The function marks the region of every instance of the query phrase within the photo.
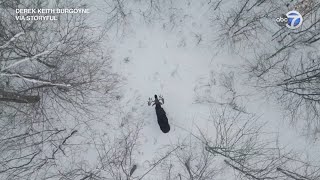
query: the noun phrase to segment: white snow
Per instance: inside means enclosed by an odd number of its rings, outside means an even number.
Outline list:
[[[201,1],[197,2],[193,1],[190,5],[182,4],[175,14],[167,10],[161,20],[153,24],[145,23],[140,15],[132,13],[128,19],[128,24],[115,31],[109,31],[109,38],[106,42],[106,47],[112,47],[114,62],[113,66],[115,71],[125,77],[125,84],[122,88],[123,92],[123,106],[129,108],[134,107],[138,118],[143,120],[146,125],[143,129],[142,155],[138,157],[140,166],[148,167],[148,163],[157,153],[159,148],[179,142],[187,137],[192,133],[199,134],[198,128],[203,130],[209,137],[215,133],[210,129],[209,120],[211,108],[210,104],[202,104],[195,102],[198,96],[213,98],[217,102],[222,102],[228,97],[223,97],[224,93],[219,84],[219,74],[224,73],[234,72],[236,91],[241,95],[246,95],[242,102],[246,107],[248,112],[257,114],[260,118],[259,122],[267,122],[266,129],[270,132],[275,133],[274,136],[278,135],[282,145],[309,156],[317,157],[319,152],[315,153],[318,145],[305,141],[305,138],[300,136],[299,132],[283,120],[283,114],[279,105],[253,89],[244,83],[245,79],[241,72],[241,65],[243,59],[227,50],[212,49],[215,45],[213,40],[216,33],[211,25],[209,7],[204,5]],[[165,102],[163,106],[167,114],[172,130],[167,134],[163,134],[160,130],[157,122],[154,108],[147,105],[148,98],[156,94],[163,95]],[[143,168],[138,167],[137,173],[144,173]],[[170,17],[176,17],[174,24],[170,21]],[[122,30],[126,33],[119,36],[118,32]],[[97,19],[95,23],[100,23]]]
[[[141,152],[138,156],[138,168],[136,174],[142,175],[150,166],[150,161],[155,158],[161,148],[167,145],[173,145],[190,137],[190,133],[199,135],[199,128],[209,137],[213,136],[215,132],[212,131],[212,122],[208,121],[212,110],[213,102],[220,103],[226,103],[230,100],[219,82],[222,74],[234,74],[236,91],[241,97],[239,103],[246,107],[246,111],[258,115],[261,123],[267,122],[265,129],[274,136],[278,135],[280,144],[307,156],[312,157],[319,157],[320,153],[316,150],[320,147],[317,142],[307,142],[294,127],[284,120],[280,106],[271,99],[267,99],[262,94],[246,84],[245,75],[241,74],[241,70],[244,59],[236,54],[229,53],[226,49],[214,49],[215,45],[214,38],[217,34],[211,24],[210,7],[206,6],[206,1],[193,1],[189,4],[179,2],[174,3],[178,8],[173,11],[169,9],[163,10],[161,18],[153,23],[146,23],[135,7],[128,5],[129,8],[133,8],[125,23],[120,25],[115,29],[108,30],[108,37],[104,42],[105,51],[112,52],[113,70],[123,76],[124,84],[121,88],[122,92],[118,113],[126,116],[123,121],[142,121],[145,125],[142,130],[143,138],[138,142],[142,145]],[[165,102],[163,107],[167,113],[171,130],[168,134],[163,134],[158,126],[154,108],[147,105],[148,98],[155,95],[163,95]],[[92,24],[102,25],[105,20],[105,12],[97,11],[92,16]],[[103,8],[103,1],[97,0],[95,7]],[[197,103],[199,99],[209,101],[206,103]]]

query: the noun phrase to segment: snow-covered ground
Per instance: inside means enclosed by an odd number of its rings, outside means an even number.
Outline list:
[[[301,179],[318,179],[320,148],[319,139],[309,137],[319,129],[315,126],[309,133],[303,120],[291,124],[275,91],[259,88],[261,82],[253,80],[256,74],[262,81],[275,80],[270,84],[284,91],[281,86],[287,86],[286,75],[291,73],[286,66],[278,67],[278,62],[292,64],[294,68],[299,63],[298,52],[283,52],[284,47],[299,48],[281,42],[293,38],[291,31],[282,31],[272,17],[285,9],[289,9],[289,4],[281,1],[249,1],[173,0],[94,0],[85,2],[81,0],[75,2],[67,1],[63,3],[66,8],[90,8],[89,19],[74,13],[69,24],[69,14],[61,14],[59,23],[49,22],[39,23],[39,34],[35,22],[25,26],[11,17],[0,23],[5,37],[0,35],[0,39],[5,40],[0,47],[3,67],[1,81],[3,106],[0,113],[4,120],[0,121],[3,136],[0,142],[3,152],[0,156],[0,179],[36,179],[90,179],[212,179],[222,180],[229,179],[286,179],[290,176],[309,176]],[[170,132],[165,134],[159,128],[154,106],[148,106],[148,102],[155,94],[163,96],[165,102],[162,106],[166,112],[171,128]],[[2,3],[1,8],[9,11],[2,14],[10,17],[14,10],[10,3]],[[311,68],[318,57],[308,58]],[[36,50],[34,55],[28,53],[29,45]],[[287,62],[278,58],[289,53]],[[30,6],[45,6],[50,4],[31,3]],[[260,78],[256,70],[269,75]],[[307,51],[305,43],[299,51]],[[278,79],[284,78],[284,83],[278,84]],[[24,31],[10,32],[21,27]],[[300,113],[304,115],[308,112],[301,108]],[[284,72],[283,78],[275,69]],[[47,80],[41,76],[53,77]],[[313,56],[317,54],[301,52]],[[14,24],[13,28],[4,26]],[[10,102],[18,104],[11,107]],[[19,92],[27,93],[22,97]],[[57,34],[58,40],[52,40]],[[305,66],[301,61],[301,70]],[[34,88],[39,90],[37,96]],[[311,135],[306,137],[302,132]]]
[[[317,150],[319,146],[315,142],[308,141],[300,135],[298,130],[282,119],[284,115],[279,105],[271,99],[266,98],[246,83],[246,75],[242,74],[241,67],[244,59],[226,49],[216,49],[214,38],[217,34],[211,20],[212,14],[205,1],[192,1],[188,3],[174,2],[171,9],[162,9],[161,18],[148,24],[138,11],[139,7],[128,5],[132,10],[125,24],[121,24],[117,29],[111,29],[108,33],[108,37],[105,41],[105,49],[112,52],[114,70],[122,76],[124,81],[121,87],[122,93],[120,103],[123,111],[131,112],[134,117],[128,120],[140,120],[144,122],[141,154],[139,158],[139,165],[143,165],[154,156],[161,147],[174,144],[193,133],[198,134],[200,129],[209,136],[214,134],[209,121],[213,103],[226,103],[229,97],[221,85],[220,79],[222,74],[233,74],[237,94],[241,96],[238,102],[246,107],[246,112],[253,113],[258,116],[261,123],[266,122],[265,130],[274,136],[278,135],[281,144],[300,153],[310,157],[316,157],[320,155]],[[163,107],[167,113],[172,130],[167,134],[163,134],[159,129],[154,108],[147,105],[147,99],[155,94],[162,94],[166,102]],[[104,22],[102,11],[97,10],[94,15],[97,25]],[[103,2],[97,1],[96,6],[103,10]],[[205,99],[209,99],[210,103],[204,103]],[[198,98],[203,99],[200,103]]]

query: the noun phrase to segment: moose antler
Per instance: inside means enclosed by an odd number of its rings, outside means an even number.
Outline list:
[[[159,100],[163,101],[162,102],[163,105],[164,103],[164,99],[162,95],[159,95]]]
[[[149,97],[148,104],[149,107],[154,101],[153,102],[152,98]]]

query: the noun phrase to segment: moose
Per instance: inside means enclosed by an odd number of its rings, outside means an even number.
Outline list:
[[[164,104],[164,99],[160,94],[159,99],[158,99],[157,95],[154,95],[155,99],[153,102],[152,98],[149,98],[148,104],[150,107],[151,103],[153,107],[155,104],[155,107],[157,118],[158,123],[162,132],[164,133],[168,133],[170,130],[170,126],[168,122],[168,117],[167,119],[166,113],[162,107],[160,106]],[[161,101],[163,102],[160,102]]]

